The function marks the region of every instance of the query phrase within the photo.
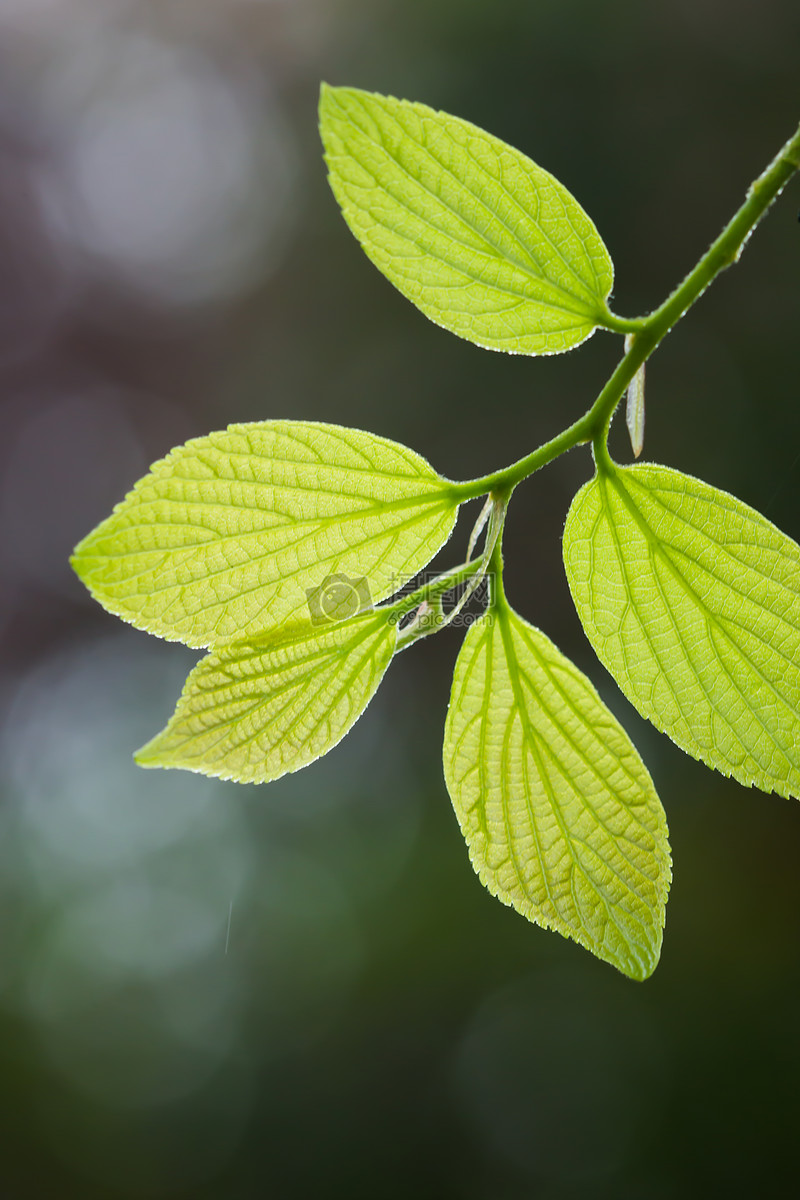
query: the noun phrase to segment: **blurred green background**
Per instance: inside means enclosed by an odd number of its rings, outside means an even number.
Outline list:
[[[123,626],[94,606],[67,568],[69,550],[171,444],[235,421],[277,417],[320,419],[365,428],[407,443],[457,479],[499,468],[585,411],[617,358],[620,340],[601,333],[571,355],[531,361],[484,352],[428,324],[369,264],[345,227],[327,187],[315,123],[319,80],[388,92],[460,114],[518,146],[565,183],[594,219],[616,263],[615,310],[632,316],[658,303],[705,248],[800,117],[800,7],[795,0],[671,0],[670,4],[575,0],[0,0],[0,538],[2,542],[0,732],[0,1196],[18,1198],[192,1197],[201,1200],[344,1197],[487,1200],[782,1195],[796,1169],[800,1051],[800,818],[796,804],[745,790],[693,763],[637,718],[594,659],[573,612],[560,562],[560,536],[569,498],[590,473],[589,452],[578,449],[532,479],[515,497],[507,529],[508,597],[590,674],[648,761],[669,816],[676,869],[661,965],[651,981],[636,986],[559,937],[534,928],[487,896],[472,873],[442,781],[440,744],[457,630],[402,655],[356,731],[324,761],[267,789],[134,769],[130,754],[167,719],[194,655]],[[796,538],[800,533],[800,232],[796,181],[745,251],[649,363],[646,454],[734,492]],[[612,449],[629,458],[623,422],[616,420]],[[465,517],[448,558],[459,558],[470,524]]]

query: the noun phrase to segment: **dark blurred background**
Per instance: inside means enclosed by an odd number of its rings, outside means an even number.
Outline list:
[[[573,451],[519,489],[509,518],[507,587],[511,602],[585,668],[632,733],[656,780],[669,817],[676,866],[661,967],[641,986],[492,901],[473,875],[442,780],[440,739],[459,634],[453,630],[402,655],[356,731],[323,762],[269,788],[248,788],[134,768],[130,754],[166,721],[194,655],[123,626],[94,605],[67,568],[69,550],[172,444],[236,421],[278,417],[318,419],[366,428],[410,445],[457,479],[501,467],[584,412],[617,359],[620,340],[601,333],[573,354],[535,361],[484,352],[432,326],[370,266],[343,223],[327,187],[315,123],[319,80],[388,92],[458,113],[517,145],[564,182],[593,217],[617,265],[616,311],[633,316],[658,303],[707,245],[800,118],[798,0],[673,0],[668,4],[586,0],[0,0],[0,537],[2,541],[0,733],[0,1196],[18,1198],[192,1197],[201,1200],[342,1197],[490,1200],[781,1195],[796,1167],[800,1054],[800,818],[796,804],[743,789],[689,760],[637,718],[592,656],[573,611],[560,562],[560,536],[569,499],[591,470],[587,450]],[[796,182],[730,270],[650,360],[645,454],[734,492],[796,538],[800,533],[800,231]],[[445,563],[461,556],[471,521],[465,515]],[[612,432],[617,457],[630,457],[620,418]]]

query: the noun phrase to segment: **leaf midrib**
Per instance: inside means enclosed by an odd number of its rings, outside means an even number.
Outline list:
[[[93,553],[79,548],[75,559],[86,561],[93,558],[105,561],[111,559],[131,559],[156,553],[188,557],[190,552],[223,546],[232,541],[238,544],[254,538],[267,538],[273,533],[290,529],[299,533],[298,537],[277,547],[268,548],[240,563],[226,566],[193,582],[201,583],[227,571],[239,570],[270,556],[301,546],[309,539],[328,530],[354,520],[373,520],[388,510],[388,506],[350,511],[323,518],[289,519],[279,524],[245,532],[217,533],[214,538],[194,544],[185,544],[175,547],[158,547]],[[369,535],[355,547],[348,546],[344,553],[357,550],[382,538],[413,528],[416,520],[406,520]],[[450,507],[457,508],[457,504],[431,500],[425,512],[420,512],[418,520],[426,520],[437,515],[445,516]],[[170,521],[153,521],[125,527],[124,533],[131,529],[151,529],[169,527]],[[412,507],[423,509],[424,505],[411,501],[393,504],[391,511],[399,512]],[[189,528],[210,529],[206,525],[189,523]],[[146,568],[137,574],[142,575],[158,568]],[[124,578],[130,582],[138,576],[134,573]],[[319,560],[315,566],[341,554]],[[185,522],[177,522],[178,527],[187,527]],[[253,513],[261,510],[247,509]],[[113,536],[107,532],[104,537]]]

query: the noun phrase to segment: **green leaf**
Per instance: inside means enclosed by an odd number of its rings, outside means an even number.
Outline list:
[[[609,318],[605,302],[613,283],[613,264],[590,218],[560,183],[517,150],[466,121],[418,104],[353,89],[322,86],[319,121],[331,186],[347,222],[371,260],[388,279],[430,319],[458,335],[490,349],[529,354],[558,353],[578,345]]]
[[[629,383],[627,391],[626,414],[626,423],[634,458],[639,458],[643,448],[645,428],[645,366],[643,362]],[[625,339],[625,352],[627,353],[634,343],[634,334],[628,334]]]
[[[228,644],[205,657],[189,676],[175,713],[166,728],[135,755],[137,763],[146,767],[183,768],[239,782],[265,783],[307,765],[332,749],[352,727],[375,692],[394,654],[397,631],[385,612],[375,610],[338,624],[300,625],[267,638]]]
[[[424,459],[401,445],[361,431],[307,422],[272,421],[238,426],[187,443],[156,464],[112,514],[77,547],[72,563],[80,578],[105,608],[140,628],[196,647],[245,637],[310,617],[347,617],[392,594],[431,559],[452,532],[459,504],[452,485],[438,476]]]
[[[634,706],[688,753],[742,783],[786,795],[800,795],[800,548],[759,514],[730,495],[677,471],[649,464],[617,469],[609,463],[574,498],[564,532],[564,560],[577,612],[598,655]]]
[[[503,605],[472,625],[457,661],[445,733],[444,760],[446,782],[477,873],[491,892],[533,922],[571,938],[634,979],[650,976],[659,959],[670,874],[666,819],[647,770],[621,726],[600,699],[590,681],[541,633]]]

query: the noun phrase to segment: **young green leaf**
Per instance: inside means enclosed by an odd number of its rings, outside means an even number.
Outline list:
[[[759,514],[730,495],[677,471],[648,463],[620,469],[608,464],[574,498],[564,532],[564,558],[571,591],[582,623],[597,654],[634,706],[688,753],[748,786],[800,797],[800,548]]]
[[[477,873],[491,892],[533,922],[571,938],[634,979],[651,975],[659,958],[671,872],[666,819],[647,770],[621,726],[600,699],[590,682],[545,636],[503,605],[471,627],[457,661],[445,732],[444,761],[446,782]]]
[[[641,364],[631,380],[627,390],[626,413],[626,423],[634,458],[639,458],[643,448],[645,428],[645,363]],[[625,353],[633,346],[634,335],[630,334],[625,337]]]
[[[185,443],[155,465],[112,514],[77,547],[72,563],[79,576],[102,606],[140,628],[196,647],[257,634],[291,621],[348,617],[391,594],[427,563],[451,534],[459,504],[451,484],[437,475],[423,458],[399,444],[356,430],[309,422],[271,421],[239,426]]]
[[[492,349],[533,355],[565,351],[579,344],[608,319],[606,301],[613,283],[613,264],[595,226],[565,187],[517,150],[466,121],[418,104],[357,90],[322,86],[319,121],[332,188],[348,224],[371,260],[401,292],[434,322],[477,344]]]
[[[183,768],[239,782],[265,783],[307,765],[332,749],[352,727],[376,691],[394,653],[397,631],[385,612],[372,611],[337,624],[295,626],[268,638],[226,644],[204,658],[189,676],[175,713],[165,729],[135,755],[137,763],[146,767]]]

